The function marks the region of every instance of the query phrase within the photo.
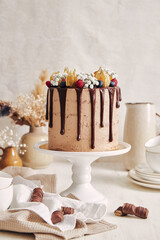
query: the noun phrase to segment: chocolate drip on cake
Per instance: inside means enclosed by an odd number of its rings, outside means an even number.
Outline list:
[[[53,124],[53,96],[54,88],[51,87],[50,90],[50,112],[49,123],[49,127],[52,128]]]
[[[96,94],[96,89],[89,89],[90,91],[91,109],[91,148],[94,149],[95,147],[95,110]]]
[[[122,100],[121,95],[121,89],[118,87],[116,87],[116,108],[119,108],[120,106],[119,101],[121,101]]]
[[[100,100],[101,104],[100,113],[100,126],[103,127],[104,127],[104,121],[103,123],[104,117],[104,104],[105,90],[104,88],[100,89],[99,88],[100,94]]]
[[[60,104],[61,120],[61,128],[60,133],[62,136],[65,132],[65,114],[66,100],[67,88],[57,88],[59,94]]]
[[[110,88],[110,87],[108,88],[109,94],[109,102],[110,100],[109,107],[109,142],[112,142],[113,140],[113,129],[112,131],[113,127],[113,104],[114,100],[115,88]]]
[[[48,120],[48,100],[49,94],[49,90],[48,88],[47,93],[46,106],[46,120]]]
[[[81,101],[82,91],[83,89],[78,88],[74,89],[76,90],[77,98],[77,140],[79,141],[81,138]]]
[[[119,90],[119,101],[122,101],[121,90],[120,86],[119,88],[118,86]]]

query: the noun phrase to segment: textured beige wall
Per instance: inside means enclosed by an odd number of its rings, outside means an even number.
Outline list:
[[[50,73],[54,70],[62,70],[65,66],[74,67],[79,70],[88,71],[94,71],[99,65],[109,67],[117,72],[119,76],[119,85],[121,86],[123,95],[123,102],[121,106],[120,121],[120,126],[123,127],[125,109],[124,102],[137,101],[153,101],[156,105],[157,111],[160,111],[160,27],[160,0],[100,0],[96,1],[92,0],[0,0],[0,81],[1,85],[0,90],[0,99],[12,100],[21,92],[29,92],[32,88],[41,70],[47,67]],[[120,130],[120,137],[122,137],[122,127]]]

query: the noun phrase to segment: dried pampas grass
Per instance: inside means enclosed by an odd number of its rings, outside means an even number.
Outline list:
[[[43,70],[41,73],[39,78],[40,80],[37,84],[36,82],[35,89],[29,94],[20,94],[17,98],[15,102],[16,103],[11,103],[12,114],[11,112],[10,117],[11,118],[12,118],[16,124],[23,125],[33,126],[37,127],[41,126],[45,126],[46,118],[45,120],[46,106],[46,91],[45,82],[46,82],[48,78],[48,74],[47,70]]]

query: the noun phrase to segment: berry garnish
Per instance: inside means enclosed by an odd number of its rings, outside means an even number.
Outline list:
[[[117,86],[118,82],[116,78],[112,79],[113,82],[115,82],[115,88]]]
[[[115,87],[115,82],[113,81],[111,81],[109,87]]]
[[[98,80],[99,84],[97,87],[98,88],[102,88],[103,86],[103,82],[100,80]]]
[[[63,77],[62,81],[66,81],[65,77],[64,79]]]
[[[65,81],[62,80],[60,84],[61,89],[62,88],[65,88],[66,86],[66,81],[64,80]]]
[[[83,88],[84,86],[84,84],[83,80],[78,80],[75,84],[76,87],[79,88]]]
[[[51,86],[51,82],[50,81],[46,81],[46,85],[49,89]]]

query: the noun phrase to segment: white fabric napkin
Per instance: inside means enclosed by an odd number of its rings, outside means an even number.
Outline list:
[[[88,203],[63,197],[58,194],[44,192],[42,203],[36,202],[30,202],[31,195],[34,188],[41,186],[39,181],[32,181],[24,179],[20,176],[16,176],[13,180],[13,199],[11,205],[9,209],[10,211],[14,210],[18,210],[25,209],[35,212],[37,214],[45,221],[50,225],[58,228],[62,231],[65,231],[74,229],[76,225],[76,219],[78,219],[87,222],[85,223],[90,223],[97,222],[103,219],[106,213],[107,209],[105,204]],[[60,210],[62,206],[66,207],[70,207],[74,208],[74,214],[68,215],[64,215],[63,221],[56,224],[52,224],[51,219],[51,213],[57,210]]]

